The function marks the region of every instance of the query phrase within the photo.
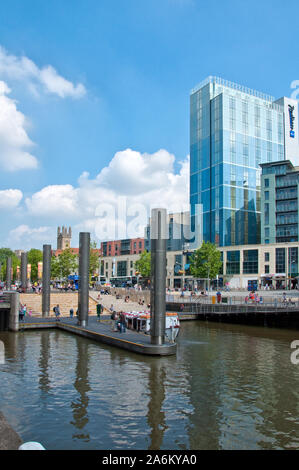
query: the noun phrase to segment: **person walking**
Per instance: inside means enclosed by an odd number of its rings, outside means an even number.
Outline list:
[[[70,310],[70,318],[73,318],[73,315],[74,311],[72,307]]]

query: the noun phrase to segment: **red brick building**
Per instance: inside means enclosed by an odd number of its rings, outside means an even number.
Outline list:
[[[131,239],[119,240],[114,241],[102,242],[101,245],[101,252],[103,256],[113,256],[113,257],[121,255],[132,254],[140,254],[144,251],[145,247],[145,242],[144,238],[135,238]]]

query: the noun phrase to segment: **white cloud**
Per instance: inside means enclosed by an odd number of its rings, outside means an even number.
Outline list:
[[[12,209],[17,207],[22,199],[23,195],[21,191],[16,189],[10,189],[6,190],[1,190],[0,193],[0,209]]]
[[[43,226],[36,228],[32,228],[27,225],[20,225],[9,232],[7,243],[9,246],[18,247],[22,249],[28,250],[34,247],[37,248],[41,248],[43,244],[49,243],[55,239],[56,228],[54,228],[47,226]]]
[[[45,187],[36,193],[30,198],[26,198],[25,202],[30,214],[40,216],[46,215],[47,216],[55,216],[59,215],[72,216],[76,214],[78,204],[77,201],[77,190],[68,184],[66,185],[53,185]]]
[[[25,56],[19,57],[9,54],[4,48],[0,46],[0,77],[24,82],[34,94],[38,94],[37,85],[41,86],[47,93],[55,94],[62,98],[70,97],[73,98],[81,98],[86,94],[86,90],[83,84],[79,83],[75,85],[70,81],[59,75],[55,69],[50,65],[40,68],[31,60]]]
[[[28,136],[26,130],[26,118],[17,108],[14,100],[7,96],[11,91],[5,82],[0,81],[0,167],[8,171],[14,171],[24,169],[33,169],[38,167],[37,158],[30,154],[28,150],[34,145]]]
[[[152,154],[146,154],[129,149],[116,153],[109,165],[100,172],[95,179],[89,179],[89,175],[86,171],[78,178],[78,188],[71,185],[58,185],[45,187],[25,200],[29,216],[48,217],[59,219],[63,216],[65,225],[71,223],[76,230],[87,230],[93,233],[104,232],[100,216],[106,211],[110,228],[117,238],[126,238],[124,215],[128,215],[127,223],[138,211],[140,215],[140,224],[130,231],[129,237],[133,236],[132,230],[139,236],[143,236],[143,230],[149,216],[151,207],[165,207],[170,211],[188,210],[189,200],[189,157],[180,163],[180,168],[178,172],[174,171],[175,156],[164,150],[160,150]],[[119,230],[114,230],[115,226]]]

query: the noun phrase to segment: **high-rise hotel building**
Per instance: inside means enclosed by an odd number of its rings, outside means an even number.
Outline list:
[[[285,160],[291,161],[294,166],[299,166],[298,127],[298,102],[285,97],[275,101],[273,97],[217,77],[209,77],[191,91],[190,102],[190,191],[191,217],[195,216],[196,204],[201,204],[203,213],[203,239],[214,243],[219,246],[243,245],[260,243],[261,205],[261,164]]]

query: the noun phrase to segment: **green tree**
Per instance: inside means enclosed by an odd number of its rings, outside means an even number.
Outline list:
[[[67,280],[68,276],[72,273],[77,270],[78,262],[77,255],[73,254],[70,249],[66,249],[57,257],[53,256],[51,262],[51,278],[53,279],[57,278],[61,280]]]
[[[99,255],[97,249],[97,245],[95,241],[92,241],[90,245],[90,270],[89,268],[90,275],[90,279],[97,271],[98,273],[99,265]]]
[[[31,280],[33,281],[37,281],[38,277],[38,263],[43,261],[43,254],[41,250],[35,249],[31,249],[27,254],[27,263],[32,265],[31,266]]]
[[[149,278],[151,275],[151,253],[145,250],[141,253],[140,257],[135,263],[135,267],[136,271],[140,273],[143,278]]]
[[[20,260],[12,250],[8,248],[1,248],[0,251],[0,259],[1,269],[0,274],[1,280],[6,280],[6,260],[9,256],[10,257],[12,258],[13,276],[14,280],[16,278],[16,274],[17,266],[20,266]]]
[[[59,261],[59,257],[57,255],[57,258],[54,254],[51,259],[51,279],[60,279],[61,277],[61,273]]]
[[[222,264],[221,257],[221,253],[213,243],[209,242],[203,242],[202,246],[194,252],[191,258],[190,269],[191,274],[196,278],[205,279],[215,279],[220,270]]]

